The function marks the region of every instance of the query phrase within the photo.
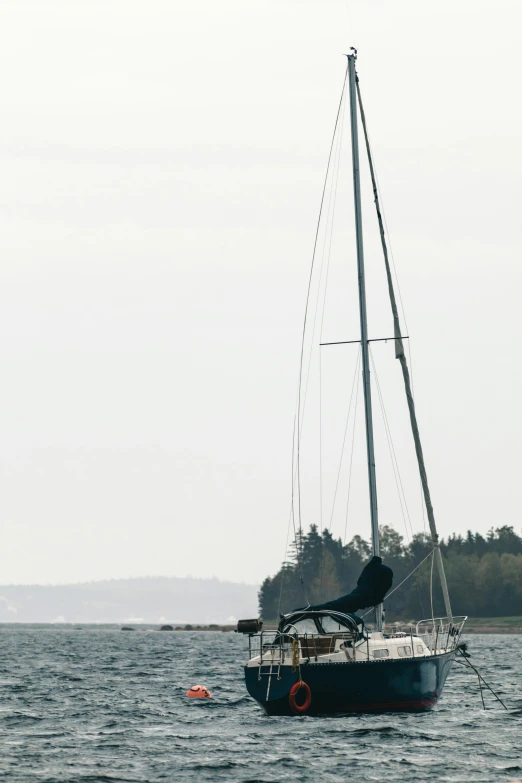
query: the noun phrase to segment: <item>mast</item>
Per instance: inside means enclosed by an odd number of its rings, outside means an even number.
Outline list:
[[[395,348],[396,358],[400,361],[405,389],[422,488],[425,502],[430,530],[444,601],[446,614],[450,622],[453,623],[453,616],[442,557],[428,482],[413,396],[409,371],[401,335],[402,335],[388,255],[383,222],[381,213],[375,174],[358,79],[356,76],[355,81],[371,176],[374,197],[386,270],[389,295],[394,324]]]
[[[369,490],[370,500],[371,526],[373,554],[379,556],[379,537],[377,495],[375,465],[369,357],[363,245],[359,158],[356,81],[356,49],[351,49],[352,53],[348,56],[351,133],[354,198],[359,297],[363,384],[364,398]],[[375,608],[376,631],[382,631],[383,626],[382,609],[382,603]]]

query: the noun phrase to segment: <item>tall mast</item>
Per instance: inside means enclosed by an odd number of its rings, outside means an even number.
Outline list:
[[[379,537],[377,495],[375,465],[372,413],[367,320],[364,263],[360,182],[356,80],[356,51],[352,48],[352,54],[348,55],[351,132],[353,176],[358,278],[363,382],[368,470],[373,554],[379,556]],[[382,604],[375,608],[376,630],[382,631]]]

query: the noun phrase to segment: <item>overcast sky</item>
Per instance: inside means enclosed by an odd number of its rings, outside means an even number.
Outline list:
[[[291,441],[304,299],[323,177],[349,46],[359,47],[358,68],[411,341],[416,399],[436,515],[442,535],[504,524],[522,528],[521,435],[521,204],[520,4],[512,0],[421,3],[416,0],[192,0],[65,0],[61,2],[4,0],[0,4],[1,123],[0,128],[0,524],[0,583],[46,583],[140,575],[211,576],[253,583],[276,570],[284,554],[290,498]],[[351,345],[323,352],[323,521],[343,535],[349,463],[343,462],[336,509],[331,508],[357,348]],[[344,131],[324,340],[356,339],[358,330],[348,127]],[[375,343],[373,350],[415,532],[423,530],[418,482],[397,364],[390,344]],[[317,363],[312,364],[303,439],[303,525],[320,521],[318,468]],[[392,333],[371,198],[366,184],[363,205],[367,237],[370,333],[380,337]],[[348,536],[370,534],[363,431],[357,423]],[[381,520],[405,533],[377,403],[377,471]]]

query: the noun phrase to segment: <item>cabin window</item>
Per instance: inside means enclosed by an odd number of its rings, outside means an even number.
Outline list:
[[[401,657],[405,657],[410,656],[412,655],[412,651],[411,646],[400,646],[402,647],[398,647],[398,655]]]
[[[295,623],[293,627],[291,626],[287,629],[290,634],[296,629],[300,636],[306,634],[316,634],[318,633],[316,625],[313,619],[309,618],[306,618]]]
[[[341,625],[339,622],[328,616],[321,617],[320,622],[325,633],[331,633],[348,632],[349,630],[345,625]]]
[[[389,657],[389,653],[388,649],[377,649],[373,651],[373,657],[377,659]]]
[[[424,653],[424,649],[422,645],[417,645],[416,648],[417,653],[423,654]]]

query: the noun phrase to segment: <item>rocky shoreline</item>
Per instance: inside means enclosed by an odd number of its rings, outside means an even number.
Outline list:
[[[464,634],[498,634],[511,635],[522,634],[522,617],[520,618],[487,618],[469,619],[464,628]],[[211,624],[207,625],[195,624],[170,624],[154,627],[147,625],[121,625],[121,631],[155,630],[165,632],[233,632],[237,629],[235,625],[229,625]],[[268,631],[277,629],[274,623],[266,623],[263,629]],[[387,630],[393,630],[404,625],[401,623],[394,624]]]
[[[167,624],[155,628],[148,625],[125,625],[121,626],[121,631],[156,630],[162,632],[183,632],[188,631],[209,632],[230,632],[235,631],[236,627],[235,625],[227,625],[211,624],[207,625],[191,624]]]

